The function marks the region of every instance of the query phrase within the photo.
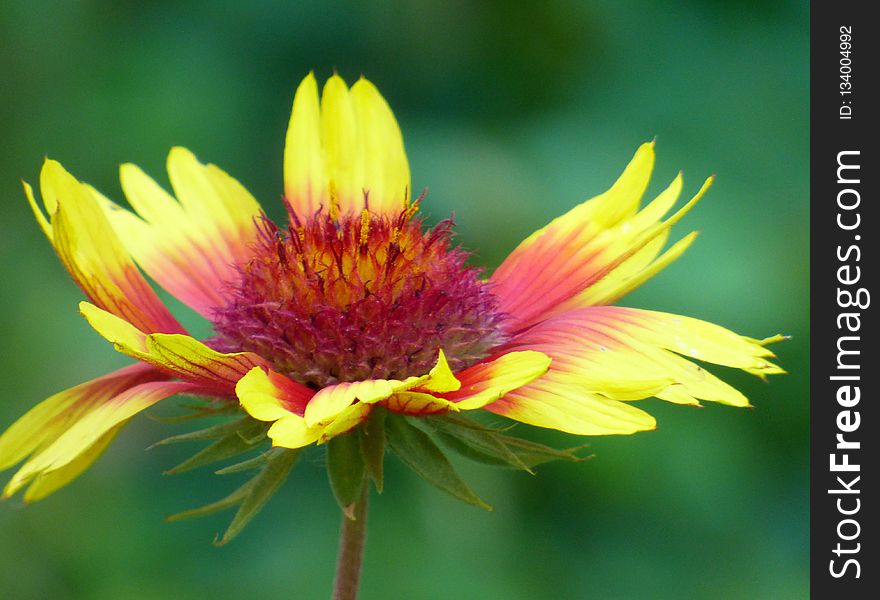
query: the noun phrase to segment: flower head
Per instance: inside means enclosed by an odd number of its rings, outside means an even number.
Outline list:
[[[362,78],[349,89],[339,76],[330,77],[321,95],[311,74],[296,91],[284,155],[286,226],[272,224],[251,194],[217,166],[201,164],[190,151],[175,147],[167,159],[173,196],[134,165],[123,165],[119,174],[132,213],[71,176],[59,163],[47,159],[40,176],[41,209],[29,184],[24,189],[40,225],[70,275],[86,295],[80,311],[94,329],[119,351],[137,360],[134,365],[54,395],[27,413],[0,437],[0,469],[27,459],[5,488],[6,497],[28,485],[25,500],[39,499],[70,481],[88,467],[133,416],[168,397],[182,393],[209,398],[212,409],[239,413],[240,419],[214,437],[251,430],[257,441],[268,435],[275,447],[294,449],[339,438],[358,428],[365,467],[380,485],[384,434],[371,434],[371,414],[446,415],[447,420],[424,419],[441,439],[530,468],[527,458],[553,454],[464,421],[454,414],[481,409],[525,423],[581,435],[628,434],[655,428],[654,418],[630,402],[653,396],[673,403],[698,405],[702,400],[747,407],[745,396],[688,359],[742,369],[759,376],[780,372],[766,346],[781,336],[756,341],[694,318],[611,305],[679,257],[696,237],[691,232],[664,250],[672,227],[694,206],[712,182],[707,180],[692,199],[673,211],[683,186],[681,175],[644,207],[639,207],[654,165],[654,143],[643,144],[611,189],[573,208],[523,241],[488,279],[468,262],[469,254],[451,242],[452,220],[428,227],[418,215],[422,197],[412,199],[409,169],[400,130],[387,104],[372,84]],[[210,321],[215,334],[202,342],[190,336],[157,296],[142,272]],[[407,419],[389,426],[391,447],[416,471],[431,478],[410,446],[430,447],[431,438]],[[445,490],[468,495],[447,481]]]

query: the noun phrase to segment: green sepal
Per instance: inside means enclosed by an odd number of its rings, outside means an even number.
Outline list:
[[[353,519],[351,513],[354,504],[361,496],[364,484],[365,466],[361,454],[359,433],[355,431],[332,438],[327,444],[327,467],[330,485],[338,504],[348,518]]]
[[[218,475],[224,475],[242,472],[259,468],[263,466],[276,454],[286,451],[286,449],[280,448],[273,448],[257,456],[217,470],[214,473]]]
[[[252,479],[222,499],[200,507],[179,512],[166,517],[166,521],[173,522],[206,516],[232,507],[242,502],[247,495],[254,481]]]
[[[446,415],[438,417],[428,417],[423,421],[441,441],[448,448],[469,459],[493,465],[511,467],[533,473],[532,467],[555,460],[566,460],[576,462],[586,460],[575,453],[584,446],[568,449],[557,449],[538,443],[501,433],[507,429],[500,430],[491,428],[457,415]]]
[[[377,492],[381,493],[383,489],[384,473],[384,459],[386,442],[385,431],[385,423],[388,412],[382,407],[377,405],[373,409],[369,418],[359,430],[360,440],[360,446],[364,464],[367,472],[374,483]]]
[[[395,414],[389,414],[386,420],[386,428],[389,446],[400,459],[404,463],[424,479],[440,489],[465,502],[486,510],[491,511],[492,507],[477,496],[458,475],[443,452],[426,433],[410,424],[406,418]]]
[[[222,434],[215,442],[166,472],[166,474],[176,474],[184,472],[215,462],[240,455],[251,450],[266,439],[267,423],[246,418],[233,423],[237,426],[228,430],[221,428]]]
[[[181,415],[167,416],[160,416],[147,413],[146,417],[158,422],[170,424],[186,422],[198,419],[209,417],[232,414],[240,412],[240,406],[236,403],[225,402],[225,403],[215,401],[203,404],[194,404],[184,405],[183,408],[190,411]]]
[[[497,453],[484,452],[478,446],[472,445],[457,436],[449,434],[443,431],[433,431],[434,436],[441,442],[443,446],[463,457],[473,461],[493,466],[502,467],[512,467],[524,470],[533,473],[525,464],[513,464],[517,462],[521,463],[514,455],[513,460],[499,458]]]
[[[239,504],[239,508],[222,537],[215,538],[214,545],[223,546],[237,536],[284,482],[298,457],[300,450],[284,450],[272,453],[259,473],[225,498],[213,503],[198,508],[185,511],[166,517],[169,522],[208,515]]]
[[[243,417],[243,418],[218,424],[202,429],[176,435],[163,439],[151,445],[148,449],[171,444],[184,442],[217,439],[221,438],[231,432],[236,431],[248,422],[253,420],[249,417]]]

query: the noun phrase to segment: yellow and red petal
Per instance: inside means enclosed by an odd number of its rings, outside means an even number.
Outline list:
[[[604,307],[599,309],[611,323],[630,329],[632,335],[640,340],[695,359],[739,369],[761,377],[774,374],[782,374],[785,370],[765,359],[775,358],[775,353],[766,346],[784,340],[786,336],[776,335],[759,340],[739,335],[718,325],[690,317],[655,311],[618,307]]]
[[[147,334],[122,319],[86,302],[81,302],[80,311],[92,327],[103,337],[112,343],[116,350],[153,366],[173,377],[178,377],[219,395],[232,396],[237,382],[254,367],[270,368],[268,364],[262,357],[250,352],[222,353],[189,336],[180,334]]]
[[[47,159],[41,171],[40,184],[42,199],[48,218],[38,206],[30,185],[24,184],[25,193],[40,226],[49,239],[64,266],[89,299],[98,306],[148,332],[181,333],[185,330],[167,309],[141,274],[106,217],[99,199],[92,188],[79,182],[57,162]]]
[[[323,427],[318,440],[319,443],[324,443],[336,436],[346,433],[367,419],[372,411],[373,405],[364,403],[356,403],[344,410],[335,417],[333,421]]]
[[[317,392],[307,405],[304,414],[305,421],[308,426],[326,425],[333,421],[341,412],[356,402],[367,404],[373,404],[389,397],[394,393],[411,387],[411,381],[387,380],[382,379],[340,383],[326,387]]]
[[[108,218],[127,249],[142,268],[167,291],[205,317],[211,318],[213,309],[226,304],[225,289],[237,280],[239,266],[250,258],[258,233],[255,220],[264,217],[261,207],[251,194],[237,181],[215,165],[200,163],[189,150],[177,147],[170,151],[167,162],[169,176],[177,200],[135,165],[125,164],[120,169],[120,178],[124,192],[137,215],[102,197],[102,203]]]
[[[261,421],[274,423],[267,433],[274,446],[297,448],[308,445],[317,441],[323,428],[309,426],[302,416],[309,398],[313,395],[313,391],[273,371],[255,367],[239,380],[235,387],[235,391],[241,405],[250,416]]]
[[[506,347],[517,349],[528,348],[545,352],[553,358],[552,369],[543,383],[563,384],[612,400],[628,401],[654,396],[671,402],[696,405],[703,400],[738,406],[748,406],[748,401],[743,394],[683,356],[741,369],[759,375],[783,372],[766,358],[774,356],[763,344],[736,334],[719,326],[686,317],[619,307],[592,307],[573,311],[550,319],[513,338]],[[763,343],[779,339],[771,338]]]
[[[0,437],[0,470],[6,469],[16,464],[28,456],[45,448],[56,439],[84,414],[107,402],[125,390],[143,383],[167,379],[166,375],[147,365],[137,364],[122,369],[55,394],[38,404],[13,423]]]
[[[383,379],[341,383],[323,388],[309,401],[304,416],[309,425],[325,424],[333,421],[340,412],[356,402],[367,404],[374,404],[385,401],[395,394],[411,390],[434,394],[458,390],[461,384],[452,372],[441,349],[435,365],[427,375],[410,377],[404,380],[387,380]]]
[[[382,406],[394,412],[416,416],[423,416],[461,410],[456,403],[441,397],[426,392],[410,391],[396,393],[381,402]]]
[[[693,242],[694,234],[684,238],[660,255],[672,225],[691,209],[711,184],[711,177],[689,202],[667,219],[662,220],[678,198],[682,185],[680,175],[653,201],[638,212],[638,206],[650,178],[654,162],[653,142],[641,146],[625,171],[608,191],[576,207],[527,238],[507,258],[491,278],[501,311],[511,316],[504,324],[508,331],[515,333],[556,314],[576,308],[613,302],[675,260]]]
[[[367,206],[371,212],[395,214],[408,207],[410,192],[410,174],[400,129],[387,103],[372,83],[362,78],[349,89],[337,74],[326,83],[320,100],[314,75],[310,73],[297,88],[286,140],[284,163],[285,193],[291,208],[301,217],[310,216],[322,207],[332,214],[358,214]]]
[[[16,473],[4,489],[3,496],[8,498],[32,481],[38,484],[32,495],[40,497],[66,483],[86,468],[109,443],[117,429],[139,412],[174,394],[196,390],[197,386],[183,382],[161,381],[151,381],[130,387],[99,403],[91,402],[87,410],[77,415],[75,420],[42,444]],[[46,476],[65,468],[66,470],[47,480]],[[44,477],[41,484],[38,477]]]
[[[429,385],[422,384],[409,390],[396,393],[380,403],[388,409],[400,413],[421,416],[432,414],[439,414],[450,411],[475,410],[494,402],[508,393],[539,378],[547,372],[551,359],[544,353],[533,351],[507,353],[492,360],[485,361],[472,366],[452,376],[457,385],[443,388],[434,382]]]
[[[103,453],[121,430],[127,423],[122,423],[106,432],[96,441],[67,464],[54,470],[39,473],[33,479],[28,486],[23,496],[24,502],[29,503],[41,500],[70,483],[91,466]]]
[[[237,382],[235,388],[236,395],[245,410],[255,419],[268,422],[275,421],[291,413],[302,417],[309,399],[314,395],[314,391],[270,369],[266,370],[259,367],[254,367]]]
[[[368,380],[335,384],[321,389],[317,393],[269,369],[254,368],[238,381],[235,390],[242,406],[253,418],[274,423],[269,432],[274,444],[290,448],[299,447],[316,441],[321,442],[348,431],[367,418],[373,405],[380,404],[391,410],[412,414],[431,414],[459,409],[456,403],[434,394],[456,393],[462,385],[450,369],[444,353],[440,350],[435,366],[426,375],[410,377],[404,380]],[[471,395],[466,394],[457,398],[466,401]],[[470,375],[476,382],[476,371]],[[499,370],[485,369],[487,373]]]
[[[547,373],[551,363],[551,358],[542,352],[530,351],[509,352],[489,361],[482,362],[465,369],[456,375],[462,386],[456,391],[443,394],[443,398],[455,404],[458,410],[471,410],[481,408],[497,400],[506,394],[535,380]]]
[[[274,422],[268,433],[273,445],[289,448],[299,448],[316,442],[320,443],[348,431],[367,418],[373,406],[363,402],[349,403],[323,422],[310,424],[303,416],[309,398],[316,394],[308,388],[272,371],[254,367],[236,384],[236,393],[242,406],[253,418],[263,421]],[[327,392],[328,396],[345,395],[350,390],[370,400],[369,386],[356,386],[340,384]]]

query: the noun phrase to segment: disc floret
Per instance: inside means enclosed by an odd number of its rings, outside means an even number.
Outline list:
[[[481,280],[481,270],[465,265],[469,253],[451,244],[452,219],[445,220],[432,228],[426,228],[422,220],[414,217],[415,205],[392,215],[363,212],[341,216],[322,210],[304,220],[292,213],[289,227],[284,231],[265,220],[254,257],[242,267],[242,276],[228,305],[217,311],[214,323],[222,349],[251,351],[270,359],[278,371],[317,389],[334,383],[372,379],[402,379],[427,372],[436,362],[439,348],[443,349],[452,368],[458,370],[486,356],[489,350],[503,341],[498,326],[502,318],[488,283]]]

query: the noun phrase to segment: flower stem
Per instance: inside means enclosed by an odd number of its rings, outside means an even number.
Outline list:
[[[358,592],[361,567],[366,534],[366,525],[369,490],[369,478],[365,477],[360,499],[353,504],[348,512],[343,512],[340,536],[340,541],[333,595],[331,600],[356,600]]]

